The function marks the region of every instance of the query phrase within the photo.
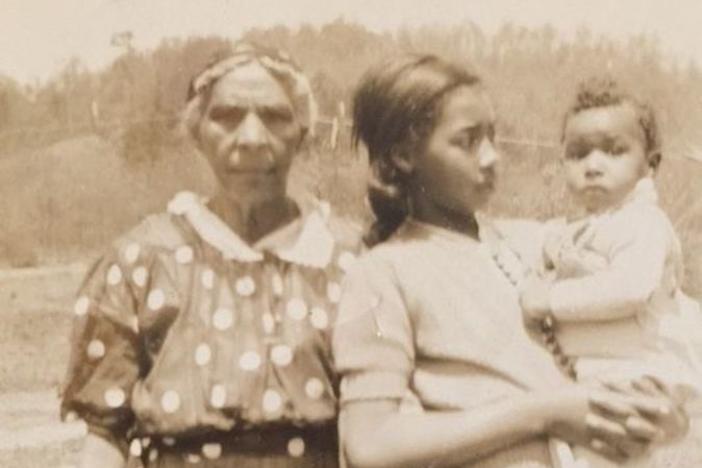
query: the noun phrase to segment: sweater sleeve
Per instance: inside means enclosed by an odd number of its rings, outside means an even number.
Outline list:
[[[341,403],[355,400],[368,399],[401,399],[406,393],[411,373],[414,367],[414,349],[412,328],[406,307],[390,267],[372,259],[370,255],[365,255],[346,276],[338,317],[333,336],[333,348],[336,367],[342,379],[341,390]]]
[[[670,225],[664,214],[657,209],[646,209],[638,212],[630,212],[610,228],[613,237],[608,249],[607,255],[609,262],[605,269],[580,277],[561,280],[554,283],[550,292],[550,308],[557,321],[606,321],[635,315],[647,302],[661,283],[666,261],[670,247]]]

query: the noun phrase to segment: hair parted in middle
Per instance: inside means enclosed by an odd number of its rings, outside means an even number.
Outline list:
[[[363,142],[368,150],[371,173],[367,197],[375,219],[364,239],[370,247],[384,241],[391,236],[410,213],[408,186],[409,170],[398,162],[415,152],[423,151],[425,145],[440,118],[445,96],[460,86],[472,86],[480,84],[480,77],[468,68],[433,55],[406,54],[383,61],[367,71],[354,94],[353,105],[353,135],[355,143]]]
[[[310,82],[297,63],[284,51],[254,43],[241,41],[233,44],[231,50],[217,52],[210,63],[197,75],[191,80],[188,90],[186,104],[183,116],[183,123],[194,141],[199,139],[198,128],[211,96],[212,89],[219,79],[235,69],[252,62],[256,62],[266,69],[270,74],[282,87],[289,98],[304,133],[314,134],[314,128],[317,117],[317,104],[314,98]]]

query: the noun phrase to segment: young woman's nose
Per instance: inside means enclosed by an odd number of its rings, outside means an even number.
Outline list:
[[[496,165],[496,164],[500,159],[499,153],[492,142],[488,138],[484,138],[480,145],[478,150],[479,164],[481,168],[490,168]]]
[[[236,130],[237,134],[236,143],[239,148],[246,149],[256,149],[265,146],[267,143],[266,129],[258,115],[254,112],[249,112],[241,122],[238,129]]]

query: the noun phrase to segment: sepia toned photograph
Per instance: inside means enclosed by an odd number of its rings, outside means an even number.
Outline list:
[[[259,0],[2,0],[0,22],[0,468],[300,468],[457,467],[496,468],[694,468],[702,465],[702,4],[695,0]]]

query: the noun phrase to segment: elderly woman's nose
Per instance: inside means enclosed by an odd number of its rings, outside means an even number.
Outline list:
[[[480,145],[478,152],[479,156],[479,161],[480,167],[486,168],[494,166],[500,159],[499,153],[492,142],[488,138],[484,138]]]
[[[265,145],[267,142],[267,131],[259,116],[253,112],[249,112],[242,121],[237,131],[237,143],[239,146],[250,147],[257,147]]]

